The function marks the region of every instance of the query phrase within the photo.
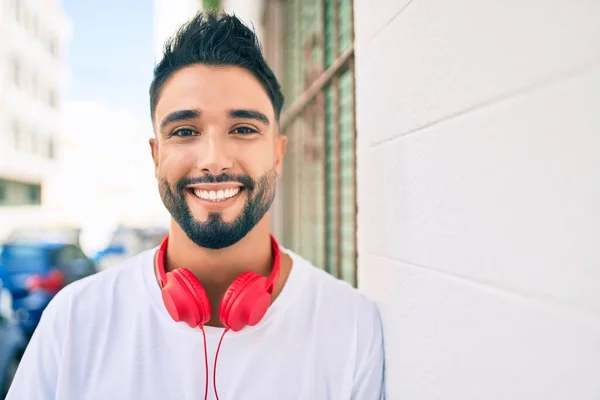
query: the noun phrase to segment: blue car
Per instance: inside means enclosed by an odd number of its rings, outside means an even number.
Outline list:
[[[14,318],[12,307],[12,298],[10,292],[2,286],[4,282],[0,281],[0,398],[5,398],[15,374],[20,360],[26,348],[27,342],[26,336]]]
[[[97,272],[96,266],[83,252],[77,245],[70,243],[10,242],[3,245],[0,251],[0,278],[4,284],[5,289],[9,291],[12,297],[12,307],[19,325],[26,336],[31,336],[35,329],[45,308],[57,292],[67,285],[77,280]]]

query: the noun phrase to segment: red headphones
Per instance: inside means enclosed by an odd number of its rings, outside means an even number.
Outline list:
[[[227,330],[239,331],[247,326],[254,326],[263,318],[269,308],[274,287],[280,271],[280,250],[275,238],[271,235],[272,252],[274,260],[272,270],[268,278],[254,272],[244,272],[235,279],[226,291],[220,304],[219,311],[220,320]],[[184,321],[191,327],[201,327],[211,319],[211,309],[209,300],[205,290],[199,280],[187,268],[178,268],[169,273],[165,272],[165,261],[168,238],[167,236],[161,244],[157,256],[157,265],[163,301],[171,317],[177,322]]]

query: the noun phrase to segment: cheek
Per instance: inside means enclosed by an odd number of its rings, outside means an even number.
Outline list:
[[[260,177],[273,168],[275,163],[275,154],[271,145],[267,145],[261,144],[262,145],[253,146],[246,149],[239,158],[239,165],[252,176],[255,177]]]
[[[176,181],[187,175],[194,165],[195,161],[192,153],[188,151],[182,151],[182,149],[170,148],[165,148],[163,152],[160,153],[159,172],[160,177],[166,178],[169,181]]]

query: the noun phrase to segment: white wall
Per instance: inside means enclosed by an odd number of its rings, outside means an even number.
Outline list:
[[[490,1],[386,0],[373,7],[373,1],[355,0],[357,89],[359,224],[359,286],[381,304],[387,347],[388,399],[492,399],[600,399],[600,110],[600,2],[567,0],[506,2]]]

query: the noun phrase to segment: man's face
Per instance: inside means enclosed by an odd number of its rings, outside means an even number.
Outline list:
[[[274,199],[276,178],[281,172],[286,141],[284,136],[279,135],[273,107],[267,94],[259,82],[250,72],[238,67],[211,67],[203,65],[193,65],[175,72],[164,84],[157,104],[153,123],[156,136],[151,142],[152,153],[162,201],[175,221],[193,242],[202,247],[217,249],[230,246],[240,240],[265,216]]]

